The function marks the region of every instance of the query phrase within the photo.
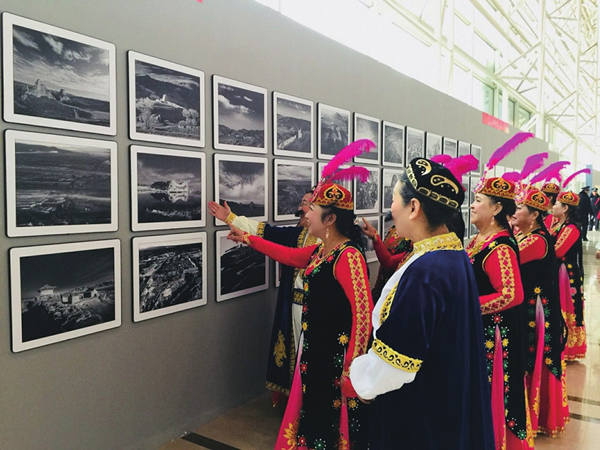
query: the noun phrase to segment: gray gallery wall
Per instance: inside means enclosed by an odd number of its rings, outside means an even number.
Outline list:
[[[271,148],[271,91],[275,90],[465,141],[481,145],[486,156],[509,136],[482,124],[480,112],[322,36],[251,0],[115,0],[2,0],[0,9],[114,43],[117,49],[118,134],[114,138],[0,122],[0,130],[13,129],[114,140],[118,143],[119,185],[119,232],[21,238],[7,238],[4,230],[0,242],[0,449],[151,449],[264,392],[265,360],[276,293],[274,289],[217,304],[214,300],[214,221],[208,220],[209,299],[206,306],[139,323],[132,323],[131,237],[164,234],[170,231],[137,233],[130,232],[129,141],[127,126],[127,49],[203,70],[206,75],[207,146],[208,192],[213,193],[212,154],[211,75],[216,74],[264,87],[269,90],[269,144]],[[115,238],[122,240],[122,327],[16,354],[11,353],[8,251],[11,247]],[[519,166],[525,154],[544,150],[544,142],[537,140],[527,143],[522,153],[511,158],[507,165]],[[4,171],[0,181],[0,201],[5,209]]]

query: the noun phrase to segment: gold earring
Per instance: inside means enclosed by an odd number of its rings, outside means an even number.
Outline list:
[[[325,238],[328,239],[329,237],[329,225],[326,229],[326,231]]]

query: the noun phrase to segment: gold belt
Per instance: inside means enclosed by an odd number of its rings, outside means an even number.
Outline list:
[[[304,292],[296,290],[294,290],[293,295],[293,302],[294,304],[303,305],[304,296]]]

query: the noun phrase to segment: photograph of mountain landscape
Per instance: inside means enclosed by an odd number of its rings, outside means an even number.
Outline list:
[[[118,227],[117,166],[117,143],[106,141],[8,130],[5,135],[6,150],[7,214],[7,233],[9,237],[116,231]]]
[[[405,126],[400,125],[385,121],[383,123],[383,166],[389,166],[404,167],[404,152]]]
[[[267,89],[214,75],[213,80],[213,132],[215,149],[232,150],[256,153],[267,153]]]
[[[458,149],[457,140],[451,138],[443,137],[442,142],[443,140],[443,144],[442,146],[443,150],[443,154],[445,154],[450,156],[455,159],[458,155]]]
[[[318,108],[319,139],[318,144],[318,158],[323,159],[331,159],[343,148],[349,144],[350,132],[350,111],[319,103]]]
[[[315,184],[314,167],[313,162],[275,159],[275,177],[275,220],[292,220],[296,219],[295,213],[297,212],[299,204],[306,192]]]
[[[429,159],[436,155],[442,154],[442,136],[433,133],[426,132],[426,158]]]
[[[207,268],[204,251],[207,244],[207,232],[194,233],[141,237],[133,239],[133,314],[134,322],[145,320],[185,310],[207,304]]]
[[[153,148],[133,145],[131,149],[131,160],[132,224],[132,230],[137,231],[199,227],[205,226],[206,220],[205,212],[206,208],[206,173],[205,154],[201,152]]]
[[[356,214],[379,213],[380,174],[379,167],[367,167],[370,173],[370,176],[368,181],[364,183],[357,179],[354,183],[354,208]]]
[[[228,229],[216,233],[217,256],[216,273],[217,277],[216,300],[218,302],[268,289],[269,285],[269,266],[265,255],[244,244],[238,243],[227,239]]]
[[[424,131],[410,127],[406,127],[406,164],[408,165],[413,159],[418,158],[423,158],[425,155],[425,135]]]
[[[129,113],[130,135],[132,139],[201,147],[205,146],[204,137],[204,72],[135,52],[129,50]]]
[[[219,154],[215,154],[214,164],[215,176],[215,202],[222,204],[225,200],[233,212],[240,216],[245,216],[260,221],[268,221],[268,188],[267,181],[268,171],[267,158]],[[225,223],[215,218],[215,225],[225,225]]]
[[[314,154],[314,132],[313,103],[314,102],[283,94],[274,91],[273,96],[274,140],[273,147],[275,155],[291,156],[305,158],[312,158]]]
[[[380,160],[380,135],[381,121],[378,119],[357,113],[354,113],[354,140],[368,139],[375,143],[375,147],[368,152],[363,153],[354,159],[355,162],[364,163],[378,164]]]
[[[115,45],[110,43],[49,25],[3,12],[4,104],[5,121],[111,135],[116,135],[116,88]]]
[[[120,240],[110,240],[14,248],[10,249],[11,304],[13,351],[18,352],[121,326],[121,295]]]
[[[402,168],[398,169],[393,169],[383,168],[382,191],[382,211],[385,212],[390,211],[393,200],[393,190],[396,184],[401,178],[405,171],[406,170]]]

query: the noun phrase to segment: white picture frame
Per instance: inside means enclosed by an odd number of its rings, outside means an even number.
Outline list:
[[[314,102],[308,100],[278,92],[273,92],[273,154],[279,156],[288,156],[298,158],[309,158],[314,158],[315,136]]]
[[[354,113],[354,141],[365,139],[371,140],[376,145],[368,152],[364,152],[360,155],[354,158],[355,163],[374,164],[379,164],[380,162],[381,120],[373,117],[358,113]]]
[[[483,172],[482,150],[482,147],[478,145],[472,144],[471,145],[471,154],[477,158],[479,162],[479,164],[478,169],[470,173],[473,175],[482,176]]]
[[[5,137],[7,215],[7,236],[12,237],[101,232],[118,231],[118,191],[117,142],[11,130],[6,130]]]
[[[131,205],[132,231],[141,231],[179,229],[205,226],[207,212],[206,156],[204,152],[178,150],[132,145],[130,149],[131,185]]]
[[[456,158],[458,155],[458,141],[454,139],[446,137],[442,137],[443,144],[442,146],[443,150],[443,154],[451,156],[452,158]]]
[[[364,183],[357,179],[354,182],[354,193],[353,191],[354,208],[355,214],[359,215],[379,213],[380,207],[381,179],[380,167],[369,167],[371,166],[365,168],[371,173],[368,181]]]
[[[350,134],[350,111],[322,103],[317,103],[318,125],[318,158],[331,160],[342,149],[349,144]]]
[[[207,304],[207,232],[202,232],[167,235],[136,237],[132,239],[133,273],[133,321],[138,322],[198,307]]]
[[[418,158],[424,158],[426,153],[425,146],[425,132],[419,129],[407,126],[405,139],[406,143],[406,154],[405,161],[407,166],[413,159]]]
[[[382,154],[382,163],[384,167],[404,167],[405,165],[404,149],[405,145],[405,126],[386,121],[383,121],[382,129],[383,131],[382,143],[383,141]]]
[[[121,248],[119,239],[12,248],[10,254],[12,352],[19,352],[115,328],[121,326]],[[35,315],[32,310],[40,310]]]
[[[244,152],[266,154],[268,129],[267,118],[267,89],[246,83],[213,74],[213,132],[214,148],[218,150],[228,150]]]
[[[4,12],[2,16],[3,32],[4,120],[8,122],[108,135],[117,135],[116,48],[114,44],[61,28]]]
[[[404,174],[406,170],[405,168],[397,168],[393,169],[387,168],[383,168],[382,182],[381,184],[382,188],[381,201],[382,208],[382,212],[390,211],[393,200],[393,190],[395,185],[397,181],[399,181]]]
[[[468,155],[471,153],[471,144],[464,141],[463,141],[458,140],[458,157]]]
[[[302,198],[315,184],[315,164],[311,161],[300,161],[284,159],[274,159],[274,221],[297,220],[295,214]]]
[[[442,154],[442,136],[430,132],[426,132],[426,158],[429,159],[437,155]]]

